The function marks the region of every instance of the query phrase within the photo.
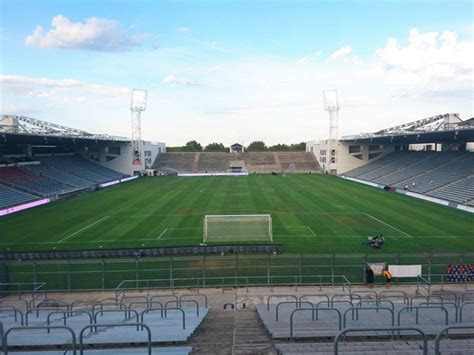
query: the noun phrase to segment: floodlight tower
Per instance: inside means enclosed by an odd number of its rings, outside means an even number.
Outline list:
[[[324,106],[325,110],[329,112],[330,118],[329,142],[328,146],[329,154],[329,173],[337,173],[337,155],[338,133],[338,113],[339,109],[337,90],[335,89],[331,89],[329,90],[324,90],[323,93]]]
[[[147,91],[139,89],[132,89],[131,103],[130,110],[131,110],[132,130],[132,161],[133,165],[139,166],[140,173],[143,169],[142,159],[143,151],[143,145],[141,137],[141,112],[145,111],[146,107],[147,95]]]

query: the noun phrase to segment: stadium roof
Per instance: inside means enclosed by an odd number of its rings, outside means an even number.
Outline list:
[[[474,118],[463,121],[458,114],[443,114],[384,129],[373,133],[365,133],[349,136],[344,136],[339,140],[346,141],[360,141],[383,142],[389,141],[392,143],[418,143],[441,142],[461,142],[474,141]]]
[[[77,140],[96,141],[117,141],[126,142],[131,141],[125,137],[114,136],[106,134],[94,134],[84,131],[59,125],[36,119],[23,116],[9,115],[2,115],[0,121],[0,135],[4,136],[8,135],[17,137],[17,140],[21,140],[19,136],[25,136],[30,137],[34,136],[43,138],[47,137],[63,139],[64,138]]]

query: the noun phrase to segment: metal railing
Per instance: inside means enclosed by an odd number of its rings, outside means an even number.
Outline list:
[[[439,355],[441,354],[440,349],[440,343],[442,336],[446,333],[451,329],[474,329],[474,325],[449,325],[451,326],[447,326],[441,330],[438,334],[435,339],[435,355]]]
[[[325,307],[325,308],[317,308],[311,307],[313,308],[299,308],[294,310],[290,315],[290,340],[293,341],[294,335],[293,337],[294,331],[294,314],[299,312],[303,312],[310,311],[312,312],[313,321],[314,319],[314,314],[318,315],[320,311],[321,312],[335,312],[338,316],[338,330],[342,330],[342,316],[340,311],[336,308]]]
[[[263,254],[254,255],[234,253],[221,256],[216,255],[188,256],[162,256],[132,257],[127,254],[121,258],[44,260],[39,261],[27,260],[12,260],[6,261],[8,268],[8,279],[11,283],[28,281],[32,284],[47,283],[48,291],[101,290],[115,290],[123,279],[122,287],[128,289],[165,289],[221,287],[280,286],[291,286],[297,288],[301,286],[315,286],[321,289],[325,286],[340,286],[346,291],[352,291],[352,284],[364,284],[364,271],[367,262],[383,260],[392,264],[421,264],[424,274],[418,279],[394,279],[393,283],[414,284],[426,294],[429,293],[431,285],[438,284],[445,288],[448,283],[444,274],[447,264],[469,264],[474,262],[474,253],[394,254],[379,254],[375,255],[357,254]],[[461,282],[466,289],[472,285],[472,281]]]
[[[76,337],[74,331],[70,327],[64,326],[51,326],[42,326],[16,327],[12,327],[5,331],[3,338],[3,352],[5,355],[8,354],[8,336],[11,332],[18,331],[42,330],[61,329],[68,331],[71,335],[71,342],[66,345],[71,345],[74,355],[76,354],[76,350],[77,346]]]
[[[344,335],[351,332],[377,332],[384,331],[391,332],[392,334],[396,331],[410,330],[418,332],[422,336],[423,340],[423,355],[428,355],[428,339],[425,333],[420,329],[416,327],[394,326],[390,327],[383,326],[379,326],[375,327],[364,327],[350,328],[346,328],[340,331],[336,336],[334,342],[334,355],[339,355],[339,342]]]
[[[199,293],[199,289],[209,287],[219,287],[223,288],[227,286],[236,287],[253,287],[257,286],[269,287],[273,291],[273,287],[284,286],[296,287],[307,286],[314,286],[322,288],[324,286],[341,286],[343,291],[351,292],[351,283],[345,275],[312,275],[311,279],[318,278],[318,282],[303,281],[306,279],[298,275],[288,275],[284,276],[272,276],[261,282],[255,281],[264,279],[259,276],[233,276],[211,277],[184,278],[168,279],[149,279],[121,280],[115,290],[117,299],[124,296],[127,290],[142,290],[163,289],[196,288]],[[324,278],[329,281],[323,283]]]

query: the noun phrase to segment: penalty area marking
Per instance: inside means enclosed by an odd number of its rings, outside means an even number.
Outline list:
[[[75,232],[69,235],[57,242],[57,243],[61,243],[70,238],[91,227],[99,223],[108,218],[110,217],[108,216],[106,216],[90,224]]]
[[[316,233],[314,232],[312,228],[306,225],[306,228],[311,232],[314,237],[317,237]]]
[[[166,227],[162,232],[156,239],[157,240],[159,240],[168,230]]]
[[[372,219],[389,227],[403,234],[408,237],[413,238],[413,236],[404,232],[401,230],[373,216],[367,213],[363,213],[367,216]]]

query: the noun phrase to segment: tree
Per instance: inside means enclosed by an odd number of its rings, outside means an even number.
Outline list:
[[[306,143],[304,142],[300,142],[302,143],[292,144],[290,145],[289,150],[294,151],[305,151],[306,149]]]
[[[188,152],[193,152],[202,151],[202,147],[201,144],[194,140],[187,142],[185,146],[183,147],[183,151]]]
[[[288,145],[284,144],[277,144],[268,148],[268,150],[273,151],[289,151],[290,149],[290,147]]]
[[[230,150],[221,143],[209,143],[204,149],[204,151],[209,152],[227,152]]]
[[[255,151],[265,151],[268,149],[263,141],[252,141],[254,142],[250,143],[246,150],[250,152]]]

